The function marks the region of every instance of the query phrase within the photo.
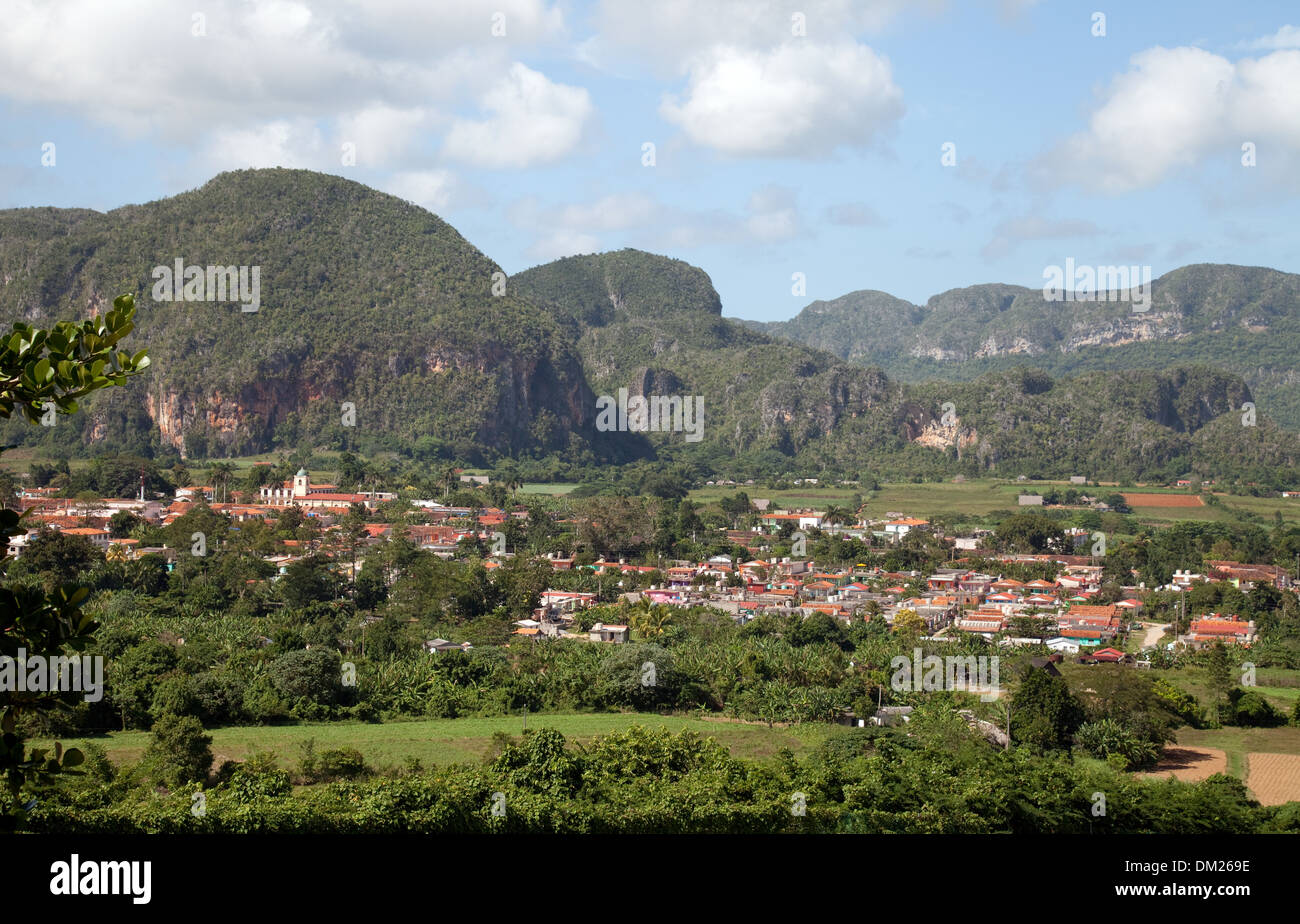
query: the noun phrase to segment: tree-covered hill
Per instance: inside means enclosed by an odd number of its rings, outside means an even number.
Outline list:
[[[999,284],[973,286],[940,293],[921,307],[878,291],[857,291],[832,300],[813,302],[790,321],[769,323],[745,322],[750,328],[830,352],[855,363],[879,367],[901,381],[964,380],[1029,363],[1060,378],[1091,370],[1156,369],[1179,365],[1208,364],[1242,375],[1262,409],[1287,427],[1300,428],[1300,373],[1295,358],[1300,352],[1300,276],[1260,267],[1201,264],[1179,268],[1152,281],[1150,309],[1140,313],[1125,301],[1048,301],[1040,290]]]
[[[1292,368],[1280,352],[1298,277],[1233,267],[1191,267],[1162,278],[1146,320],[1132,322],[1123,303],[1074,303],[1045,312],[1040,292],[1008,286],[981,286],[943,293],[922,308],[874,291],[816,304],[777,332],[814,331],[807,346],[723,317],[721,300],[705,271],[678,260],[633,250],[561,259],[511,277],[436,215],[351,181],[307,171],[274,169],[224,173],[191,193],[107,212],[43,208],[0,211],[0,300],[13,315],[39,324],[101,312],[115,294],[131,291],[139,303],[135,340],[149,349],[154,365],[132,388],[94,397],[54,428],[9,428],[0,436],[64,452],[110,451],[214,457],[278,449],[352,448],[491,465],[500,456],[530,457],[579,479],[605,464],[650,459],[693,462],[697,471],[758,477],[786,472],[935,476],[968,473],[1166,477],[1187,472],[1276,483],[1294,476],[1297,436],[1274,426],[1274,406],[1264,402],[1249,433],[1238,418],[1252,388],[1194,346],[1261,337],[1260,363]],[[682,433],[603,432],[596,427],[599,396],[632,395],[699,396],[703,402],[703,439],[688,442]],[[259,310],[244,312],[231,292],[224,301],[156,299],[154,269],[185,265],[259,267]],[[1094,372],[1088,362],[1127,348],[1152,351],[1128,373]],[[1103,348],[1099,333],[1146,323],[1163,337]],[[902,367],[907,384],[868,364],[872,359]],[[954,375],[915,381],[921,363]],[[1060,358],[1073,356],[1082,375],[1062,376]]]
[[[134,292],[140,305],[136,337],[151,348],[155,368],[139,388],[90,405],[64,435],[145,449],[140,436],[153,430],[153,443],[201,456],[256,451],[318,437],[322,444],[348,437],[363,445],[423,443],[469,455],[478,450],[560,449],[590,433],[592,403],[570,344],[549,315],[510,294],[493,296],[493,276],[500,268],[447,224],[424,210],[351,181],[306,171],[274,169],[223,173],[196,191],[103,213],[28,208],[0,213],[0,297],[8,309],[33,322],[78,317],[99,309],[119,292]],[[153,267],[171,267],[178,258],[187,265],[260,266],[260,308],[247,313],[234,301],[155,301]],[[356,405],[356,430],[343,434],[343,403]]]
[[[700,395],[704,400],[706,435],[701,451],[718,459],[771,449],[790,456],[831,435],[841,420],[854,415],[890,419],[901,403],[901,392],[877,371],[856,368],[824,352],[778,341],[721,317],[721,301],[706,273],[679,261],[631,249],[616,252],[564,259],[519,273],[511,280],[517,291],[573,326],[589,383],[596,393],[614,395],[620,387],[632,394]],[[659,444],[683,441],[681,435],[656,436]]]

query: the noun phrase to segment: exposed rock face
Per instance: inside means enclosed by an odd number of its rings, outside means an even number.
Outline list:
[[[912,442],[934,449],[942,450],[953,447],[963,450],[976,444],[980,436],[974,428],[964,428],[957,424],[945,426],[937,422],[932,421],[925,425],[919,434],[912,438]]]

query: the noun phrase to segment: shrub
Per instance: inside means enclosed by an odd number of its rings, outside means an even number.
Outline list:
[[[1160,749],[1154,742],[1140,738],[1112,718],[1104,718],[1080,726],[1075,735],[1076,745],[1093,756],[1107,761],[1112,767],[1121,770],[1152,765],[1157,761]]]
[[[325,781],[339,779],[355,779],[369,775],[370,771],[360,751],[354,748],[346,747],[322,751],[318,757],[317,770],[319,778]]]
[[[249,756],[245,762],[237,766],[230,778],[230,790],[242,804],[252,804],[261,798],[272,798],[288,795],[292,790],[292,783],[289,772],[279,767],[275,755],[267,752],[258,752]]]
[[[1240,726],[1249,727],[1270,727],[1280,724],[1284,720],[1267,700],[1257,692],[1251,691],[1246,691],[1236,698],[1234,705],[1235,723]]]
[[[154,778],[172,788],[191,782],[198,782],[206,779],[214,760],[211,748],[212,738],[204,732],[202,725],[195,717],[168,715],[159,719],[152,728],[153,737],[145,752],[144,763]]]

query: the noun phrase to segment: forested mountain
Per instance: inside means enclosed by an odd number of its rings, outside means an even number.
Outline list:
[[[698,451],[720,465],[743,453],[774,451],[784,456],[796,454],[831,436],[844,418],[869,418],[885,438],[902,405],[903,393],[878,371],[854,367],[825,352],[780,342],[721,317],[721,301],[705,272],[682,262],[632,249],[598,255],[567,258],[517,274],[511,282],[523,297],[550,310],[574,335],[589,383],[596,393],[613,395],[620,386],[632,393],[702,396],[708,436]],[[682,442],[681,435],[656,436],[658,444]]]
[[[1151,281],[1151,305],[1142,313],[1125,301],[1048,301],[1041,290],[993,283],[941,292],[921,307],[878,291],[856,291],[832,300],[811,303],[789,322],[742,322],[752,329],[827,351],[861,365],[878,366],[901,381],[964,380],[1029,362],[1057,377],[1092,370],[1149,369],[1204,362],[1243,376],[1261,409],[1290,428],[1300,428],[1300,367],[1300,276],[1260,267],[1202,264],[1180,268]]]
[[[1240,376],[1195,364],[1136,363],[1132,373],[1049,377],[1061,356],[1089,357],[1128,348],[1183,349],[1228,338],[1275,337],[1295,321],[1288,309],[1298,278],[1259,269],[1191,267],[1160,279],[1151,312],[1133,322],[1124,303],[1074,303],[1048,317],[1040,293],[1008,286],[982,286],[945,293],[922,308],[874,291],[811,306],[791,323],[762,330],[722,317],[722,303],[706,272],[681,261],[632,250],[563,259],[510,276],[436,215],[351,181],[306,171],[275,169],[222,173],[197,191],[105,213],[47,208],[0,211],[0,300],[13,315],[44,324],[101,310],[117,293],[134,292],[140,306],[133,348],[148,347],[154,366],[130,387],[89,399],[82,412],[49,430],[13,426],[2,435],[66,452],[108,449],[198,457],[306,447],[391,449],[422,457],[488,464],[503,455],[556,459],[573,469],[650,458],[691,461],[704,471],[752,477],[789,471],[921,476],[967,473],[1165,477],[1193,471],[1216,477],[1274,481],[1292,478],[1299,455],[1295,434],[1276,429],[1271,405],[1262,404],[1254,428],[1241,425],[1241,405],[1255,398]],[[703,401],[703,440],[686,442],[681,433],[608,433],[596,429],[597,397],[633,394],[699,396]],[[179,261],[186,265],[259,267],[260,305],[244,312],[237,301],[157,301],[156,269]],[[900,383],[870,363],[900,365],[909,379],[924,362],[966,380],[988,362],[987,374],[972,381]],[[1101,330],[1140,342],[1101,349]],[[355,427],[344,420],[344,404],[355,405]],[[811,345],[777,339],[794,331]],[[1039,368],[999,369],[1002,361]]]
[[[140,307],[134,341],[149,346],[154,368],[137,386],[89,403],[91,413],[71,422],[76,438],[139,449],[169,447],[197,456],[258,451],[314,439],[325,445],[349,437],[469,455],[478,450],[569,449],[570,433],[589,434],[593,406],[571,344],[549,315],[512,295],[492,295],[493,275],[501,269],[439,218],[413,205],[350,181],[306,171],[275,169],[223,173],[200,189],[163,200],[102,213],[32,208],[0,212],[0,296],[7,310],[35,323],[84,316],[123,292],[135,292]],[[155,301],[153,268],[171,267],[178,258],[186,264],[260,267],[260,309],[247,313],[234,301]],[[345,433],[342,405],[355,404],[356,427]]]

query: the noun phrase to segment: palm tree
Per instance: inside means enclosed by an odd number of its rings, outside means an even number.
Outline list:
[[[650,604],[647,598],[642,597],[631,617],[631,624],[643,638],[651,638],[660,636],[672,624],[672,617],[668,608],[661,605]]]
[[[236,470],[232,464],[223,461],[214,463],[209,470],[209,479],[212,483],[215,501],[217,486],[220,485],[223,504],[226,499],[226,492],[230,479]]]

